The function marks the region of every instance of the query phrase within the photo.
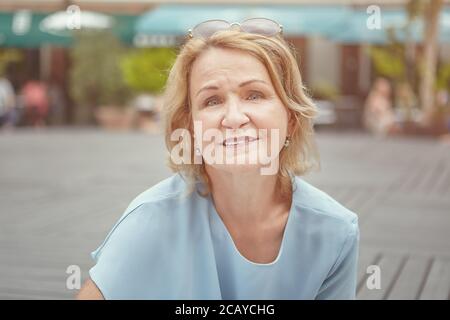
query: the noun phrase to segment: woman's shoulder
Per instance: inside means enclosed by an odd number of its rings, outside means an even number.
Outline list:
[[[177,221],[177,219],[170,219],[187,205],[183,201],[181,195],[185,193],[187,184],[179,174],[174,174],[151,187],[141,193],[133,199],[120,217],[112,227],[101,245],[91,255],[95,260],[104,246],[113,243],[122,245],[126,243],[136,245],[140,243],[147,243],[149,237],[158,238],[166,225]]]
[[[314,241],[303,241],[308,244],[313,248],[311,252],[323,266],[327,266],[327,274],[332,274],[331,270],[335,270],[345,258],[357,254],[359,239],[359,231],[358,218],[357,214],[353,212],[338,202],[325,192],[315,187],[311,184],[296,176],[296,189],[294,192],[293,203],[297,220],[296,225],[298,232],[305,235],[306,239],[314,239]]]
[[[166,178],[149,188],[137,195],[129,204],[125,212],[126,213],[132,211],[138,207],[147,204],[157,203],[166,200],[176,199],[176,198],[184,193],[187,189],[187,184],[183,177],[177,173]]]
[[[322,219],[332,220],[341,223],[349,225],[357,225],[358,221],[358,217],[356,213],[347,208],[325,192],[314,186],[300,177],[296,176],[295,178],[296,182],[296,190],[294,190],[294,194],[293,201],[296,206],[304,210],[301,211],[307,214],[314,215]]]
[[[116,229],[119,224],[123,224],[125,219],[128,221],[133,220],[145,224],[150,219],[161,218],[162,215],[166,216],[170,215],[172,216],[182,209],[186,207],[186,202],[193,198],[189,196],[187,183],[181,175],[177,173],[162,180],[139,194],[133,199],[131,201],[118,220],[112,230]]]

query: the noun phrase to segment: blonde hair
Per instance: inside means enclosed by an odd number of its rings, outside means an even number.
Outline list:
[[[169,151],[168,166],[175,172],[181,173],[189,183],[192,192],[197,181],[203,182],[207,189],[200,193],[204,196],[209,194],[212,186],[203,163],[194,165],[194,149],[192,113],[189,94],[189,82],[192,65],[197,57],[211,47],[240,50],[255,57],[265,65],[275,89],[282,102],[294,118],[295,123],[293,131],[289,133],[290,139],[289,147],[281,149],[279,157],[278,186],[282,197],[289,197],[293,175],[303,175],[313,168],[320,168],[319,157],[315,143],[312,119],[316,114],[316,108],[312,100],[308,97],[304,88],[295,55],[295,49],[279,36],[273,37],[267,37],[256,34],[245,33],[234,30],[229,30],[216,33],[207,39],[195,38],[188,40],[181,49],[169,74],[166,86],[162,111],[165,123],[165,142]],[[191,164],[175,164],[170,156],[170,151],[180,141],[171,141],[171,133],[178,128],[188,129],[191,134],[187,137],[183,137],[184,143],[190,137],[190,145]]]

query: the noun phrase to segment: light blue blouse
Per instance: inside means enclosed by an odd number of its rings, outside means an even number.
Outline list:
[[[238,251],[228,230],[215,209],[211,196],[203,197],[196,192],[186,193],[187,185],[181,174],[175,174],[142,193],[133,200],[100,246],[91,255],[96,263],[88,273],[106,299],[354,299],[355,295],[359,239],[358,216],[324,193],[297,176],[292,176],[293,188],[292,204],[278,256],[273,262],[265,264],[251,262]]]

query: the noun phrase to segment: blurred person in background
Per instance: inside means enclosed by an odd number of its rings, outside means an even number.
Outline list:
[[[14,127],[15,123],[16,113],[16,99],[13,87],[10,81],[5,77],[0,77],[0,128],[10,128]]]
[[[392,104],[391,94],[392,90],[389,81],[383,78],[378,78],[374,83],[365,103],[364,108],[363,121],[366,128],[371,132],[379,136],[383,136],[397,131],[397,127],[395,123],[396,119]]]
[[[24,111],[25,123],[36,128],[45,127],[46,123],[46,119],[49,109],[49,101],[46,84],[40,81],[34,80],[29,80],[24,86],[21,91],[23,102]]]

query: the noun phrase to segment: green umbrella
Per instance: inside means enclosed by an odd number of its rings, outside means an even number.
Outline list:
[[[46,14],[40,13],[34,13],[28,10],[21,10],[23,11],[11,12],[0,12],[0,46],[5,47],[10,47],[29,48],[38,47],[44,44],[48,44],[48,43],[66,46],[70,43],[70,40],[65,37],[54,35],[44,32],[39,28],[40,23],[46,16]]]
[[[0,47],[36,48],[46,44],[50,44],[60,46],[70,46],[73,40],[72,33],[67,30],[66,26],[62,25],[63,29],[54,28],[56,24],[55,20],[48,17],[55,17],[53,13],[39,13],[26,10],[11,12],[0,12]],[[134,36],[134,28],[136,16],[130,15],[111,15],[111,19],[113,23],[110,27],[115,34],[124,42],[128,44],[132,44]]]

